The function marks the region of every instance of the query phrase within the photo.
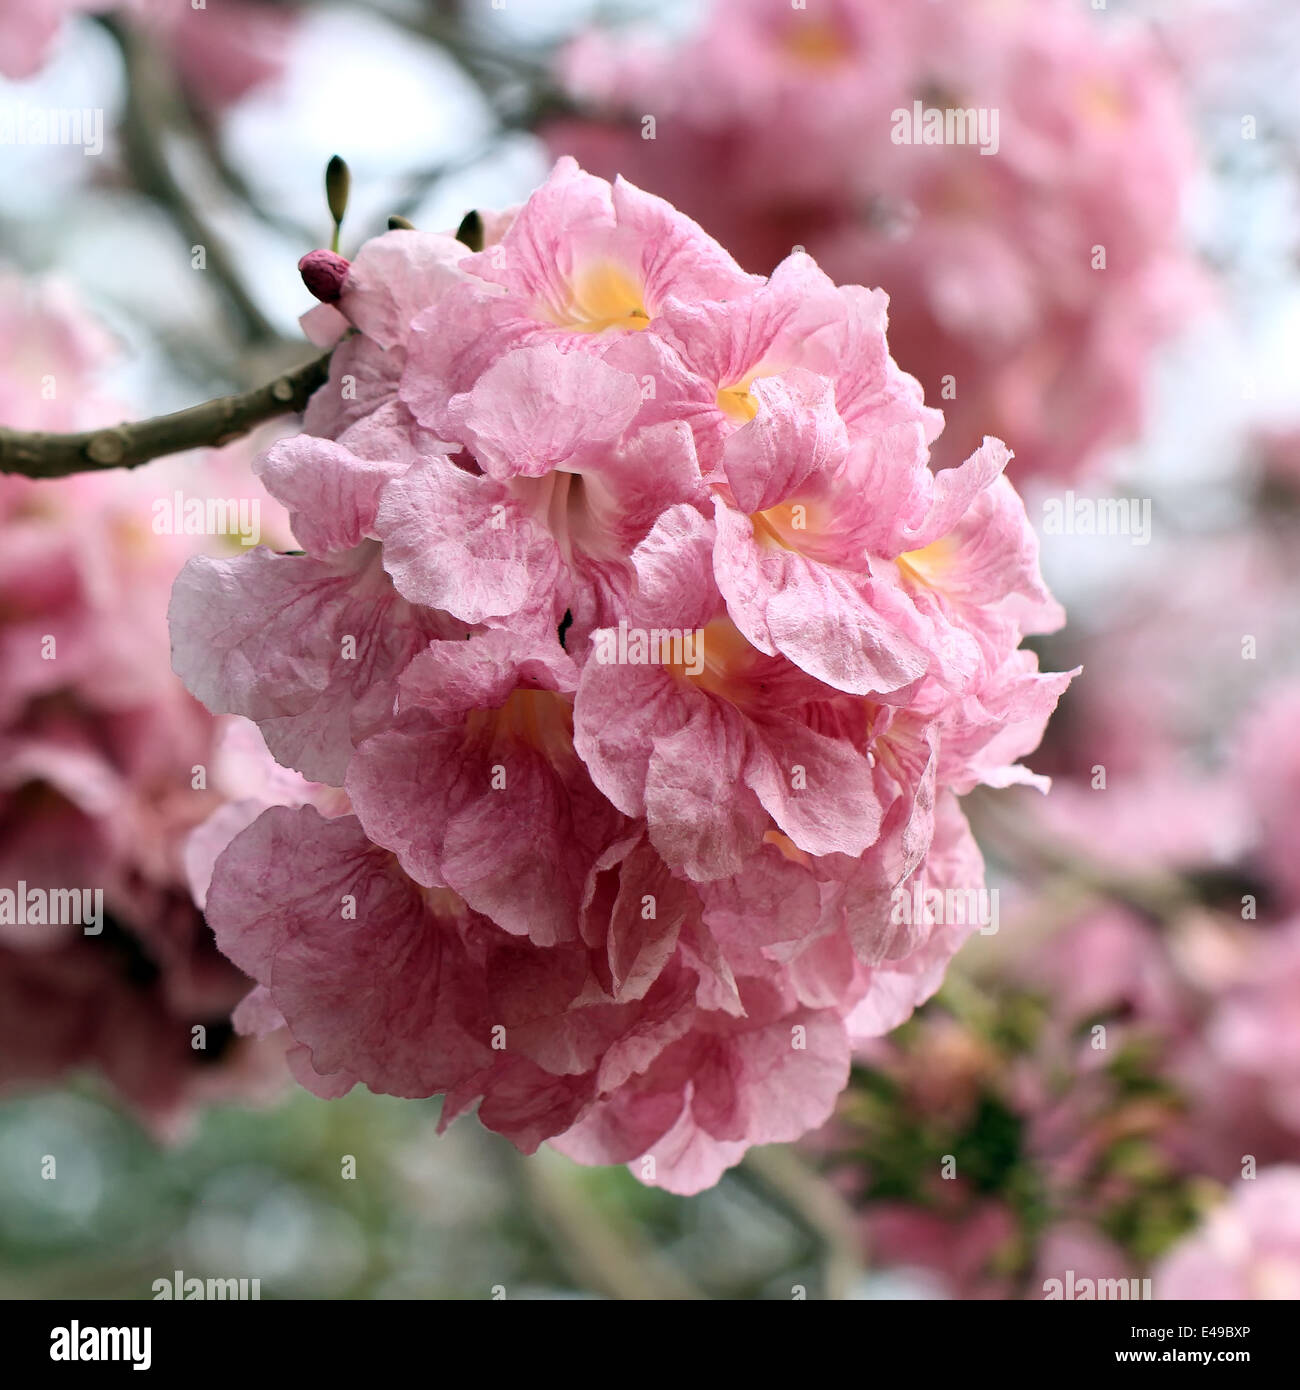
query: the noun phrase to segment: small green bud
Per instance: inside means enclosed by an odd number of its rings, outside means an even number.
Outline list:
[[[335,225],[334,249],[337,251],[338,231],[345,216],[349,200],[351,179],[350,171],[345,161],[339,155],[333,155],[327,165],[325,183],[328,208]]]
[[[484,243],[484,230],[482,220],[477,210],[471,210],[465,215],[460,224],[455,235],[457,240],[474,252],[482,251]]]

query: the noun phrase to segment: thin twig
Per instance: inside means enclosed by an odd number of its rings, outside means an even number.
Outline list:
[[[469,31],[459,16],[450,17],[428,10],[409,12],[378,6],[379,13],[390,22],[445,49],[472,77],[491,86],[498,76],[530,79],[534,83],[546,83],[552,81],[548,55],[530,53],[495,45],[478,37]]]
[[[0,473],[18,474],[32,478],[54,478],[113,468],[134,468],[158,458],[195,448],[220,446],[245,435],[269,419],[303,410],[310,395],[328,379],[329,352],[261,386],[238,394],[218,398],[166,415],[73,434],[58,434],[0,428]]]
[[[123,59],[126,88],[126,105],[123,121],[123,142],[128,163],[139,189],[167,210],[189,247],[202,246],[206,265],[221,287],[238,320],[244,342],[263,343],[278,340],[280,335],[249,293],[228,251],[173,173],[162,139],[162,131],[182,108],[177,94],[168,87],[167,70],[145,36],[115,16],[100,16],[100,22],[115,39]]]
[[[404,176],[405,190],[392,202],[390,214],[409,217],[418,210],[438,184],[450,176],[462,173],[485,161],[499,149],[504,130],[498,129],[487,139],[468,151],[435,164],[410,172]]]
[[[187,103],[195,137],[200,144],[208,164],[228,194],[241,204],[265,226],[297,245],[313,248],[320,243],[320,231],[275,207],[269,206],[244,175],[229,159],[222,148],[216,130],[211,123],[200,120],[203,113]]]
[[[1196,902],[1196,895],[1182,877],[1168,871],[1141,875],[1114,870],[1076,847],[1025,826],[995,797],[983,789],[963,799],[963,805],[978,840],[1011,866],[1023,872],[1036,870],[1081,886],[1171,926],[1177,923]]]

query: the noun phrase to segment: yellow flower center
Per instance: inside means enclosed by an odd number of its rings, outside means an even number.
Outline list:
[[[756,540],[763,544],[797,552],[805,551],[819,517],[814,516],[810,504],[795,500],[784,502],[750,516]]]
[[[784,49],[797,61],[813,66],[824,67],[839,63],[849,55],[849,46],[844,36],[836,26],[829,22],[819,19],[795,24],[788,30],[783,42]]]
[[[451,889],[443,887],[436,888],[417,886],[417,893],[433,916],[445,919],[460,919],[467,915],[468,909],[463,899]]]
[[[910,577],[932,588],[940,588],[944,575],[951,562],[955,544],[952,538],[945,536],[920,549],[899,555],[896,562],[905,578]]]
[[[764,841],[775,846],[787,860],[797,863],[807,865],[811,863],[811,858],[807,853],[799,849],[789,837],[777,830],[767,830],[763,836]]]
[[[696,658],[702,669],[697,673],[683,665],[671,664],[668,668],[678,677],[734,703],[742,703],[753,694],[746,670],[760,655],[727,617],[711,621],[697,637]]]
[[[564,326],[579,332],[597,333],[612,329],[623,331],[641,331],[649,326],[650,317],[643,303],[643,290],[625,270],[611,262],[600,262],[575,277],[571,287],[570,302]]]
[[[545,754],[553,762],[560,758],[572,756],[573,718],[571,705],[563,695],[549,690],[515,689],[499,709],[471,711],[466,724],[467,739],[472,741],[486,732],[494,747],[513,742],[522,742]]]
[[[1081,102],[1085,115],[1096,125],[1105,129],[1111,129],[1125,125],[1129,115],[1129,105],[1126,95],[1120,86],[1113,81],[1098,77],[1085,82],[1081,91]]]
[[[758,408],[758,402],[749,390],[748,383],[722,388],[717,392],[716,402],[718,406],[729,418],[738,423],[744,424],[755,418]]]

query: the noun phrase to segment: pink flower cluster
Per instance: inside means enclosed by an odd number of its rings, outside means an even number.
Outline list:
[[[927,1137],[935,1164],[915,1165],[924,1176],[971,1137],[970,1117],[981,1097],[991,1096],[1018,1117],[1018,1165],[1038,1203],[1090,1236],[1102,1258],[1094,1272],[1075,1249],[1063,1256],[1026,1216],[1023,1183],[1003,1183],[998,1201],[962,1181],[917,1182],[926,1201],[863,1199],[863,1224],[874,1266],[924,1266],[952,1296],[1042,1296],[1042,1280],[1073,1271],[1114,1279],[1151,1273],[1158,1297],[1293,1297],[1295,1282],[1294,1168],[1300,1132],[1300,920],[1297,916],[1294,813],[1300,757],[1300,686],[1276,682],[1240,727],[1226,726],[1222,699],[1202,712],[1220,735],[1222,771],[1207,772],[1199,759],[1173,760],[1162,743],[1146,749],[1150,766],[1126,767],[1105,790],[1058,779],[1044,805],[1019,807],[1034,819],[1033,849],[1097,868],[1130,890],[1132,901],[1110,901],[1101,884],[1056,895],[1004,892],[1005,945],[1016,945],[993,979],[991,1018],[1041,1021],[991,1036],[930,1010],[906,1036],[874,1041],[858,1058],[898,1082],[901,1109]],[[1248,1162],[1261,1170],[1199,1229],[1184,1233],[1209,1192],[1238,1179]],[[859,1162],[870,1112],[841,1145]],[[1101,1233],[1126,1230],[1121,1249]],[[1161,902],[1178,917],[1162,921]],[[1152,1269],[1150,1253],[1169,1251]],[[1008,1048],[1007,1036],[1032,1040]],[[1163,644],[1148,659],[1163,661]]]
[[[1060,1021],[1120,1012],[1160,1043],[1148,1065],[1181,1094],[1186,1122],[1165,1127],[1181,1167],[1225,1180],[1237,1172],[1245,1154],[1271,1163],[1293,1158],[1300,1135],[1300,1030],[1294,1005],[1300,985],[1300,896],[1295,809],[1300,791],[1300,682],[1275,672],[1245,718],[1230,719],[1261,663],[1239,661],[1241,676],[1223,658],[1240,647],[1239,612],[1277,659],[1288,651],[1284,606],[1260,602],[1259,593],[1284,592],[1284,577],[1265,546],[1247,555],[1243,537],[1240,568],[1215,563],[1223,548],[1197,543],[1218,585],[1206,594],[1198,577],[1174,603],[1153,610],[1123,642],[1108,677],[1134,693],[1141,688],[1138,631],[1152,635],[1147,658],[1161,673],[1146,689],[1146,705],[1166,714],[1162,727],[1180,726],[1185,745],[1204,743],[1219,766],[1207,771],[1208,756],[1177,756],[1169,738],[1135,741],[1106,690],[1104,706],[1084,682],[1088,762],[1102,757],[1114,784],[1097,790],[1081,779],[1058,778],[1044,807],[1034,807],[1039,846],[1064,852],[1167,896],[1171,887],[1182,894],[1178,925],[1159,928],[1132,906],[1102,908],[1089,896],[1042,949],[1022,956],[1017,973],[1039,977]],[[1017,938],[1023,942],[1052,921],[1039,903],[1028,902]],[[1222,644],[1203,641],[1210,604],[1227,616]],[[1197,703],[1165,681],[1169,668],[1184,675],[1183,687],[1214,690],[1214,699]],[[1243,582],[1261,573],[1273,575],[1274,590]],[[1167,714],[1175,694],[1182,700],[1177,721]],[[1217,658],[1224,671],[1200,670]],[[1188,648],[1177,665],[1179,636]]]
[[[958,468],[933,473],[927,452],[943,421],[888,356],[884,294],[835,284],[805,255],[790,256],[767,280],[748,275],[691,220],[625,182],[604,183],[565,159],[517,214],[485,217],[488,248],[474,255],[452,238],[400,229],[365,244],[336,302],[311,311],[312,333],[343,338],[299,436],[277,443],[257,466],[306,552],[192,561],[175,584],[171,614],[175,668],[209,708],[254,719],[279,762],[347,792],[351,810],[273,807],[237,836],[216,863],[206,908],[221,948],[260,984],[238,1021],[259,1031],[283,1023],[311,1060],[298,1075],[323,1096],[355,1084],[407,1097],[444,1093],[444,1124],[476,1103],[481,1121],[529,1152],[546,1139],[583,1162],[630,1162],[639,1178],[685,1193],[708,1186],[752,1144],[792,1139],[825,1121],[847,1077],[852,1038],[890,1030],[933,991],[973,924],[898,913],[896,887],[978,889],[983,865],[955,797],[976,785],[1032,780],[1022,766],[1069,676],[1043,675],[1019,640],[1062,621],[1038,574],[1036,542],[992,438]]]
[[[66,21],[77,14],[122,13],[147,28],[172,60],[187,96],[200,108],[216,112],[235,103],[252,89],[277,77],[282,69],[286,46],[297,17],[291,8],[258,0],[222,0],[209,6],[196,6],[183,0],[0,0],[0,73],[15,80],[34,76],[47,62]]]
[[[1091,15],[1073,0],[1028,4],[994,0],[816,0],[793,8],[787,0],[715,0],[702,31],[678,43],[591,33],[569,47],[560,80],[579,113],[553,121],[543,133],[553,153],[570,153],[595,172],[625,175],[696,217],[750,269],[767,272],[797,244],[839,279],[882,286],[894,300],[891,348],[949,418],[943,463],[957,463],[987,430],[1016,441],[1018,472],[1069,478],[1095,466],[1100,450],[1131,437],[1140,425],[1144,370],[1154,350],[1204,292],[1179,230],[1179,205],[1191,172],[1190,138],[1173,78],[1154,43],[1109,15]]]
[[[278,1087],[283,1065],[276,1049],[233,1037],[228,1017],[249,983],[216,949],[187,885],[182,849],[190,830],[248,779],[223,773],[221,726],[185,691],[170,670],[165,612],[172,579],[198,544],[192,536],[159,533],[151,523],[152,502],[182,485],[190,492],[229,481],[229,459],[192,455],[177,466],[45,482],[0,476],[0,890],[8,897],[0,914],[0,1088],[46,1082],[91,1067],[157,1132],[172,1134],[183,1125],[196,1104],[225,1097],[260,1095]],[[113,343],[65,286],[0,276],[0,421],[20,429],[75,430],[103,424],[120,413],[96,385]],[[102,894],[97,931],[26,909],[33,892],[46,905],[67,892]]]

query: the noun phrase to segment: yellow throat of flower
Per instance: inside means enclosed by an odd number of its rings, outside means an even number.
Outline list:
[[[841,62],[848,56],[850,49],[844,35],[834,24],[823,19],[813,19],[793,24],[784,37],[783,46],[787,53],[797,61],[815,67],[827,67]]]
[[[624,269],[610,262],[598,262],[576,275],[572,283],[568,313],[564,326],[578,332],[597,333],[609,330],[640,331],[649,326],[650,316],[645,307],[643,289]]]

